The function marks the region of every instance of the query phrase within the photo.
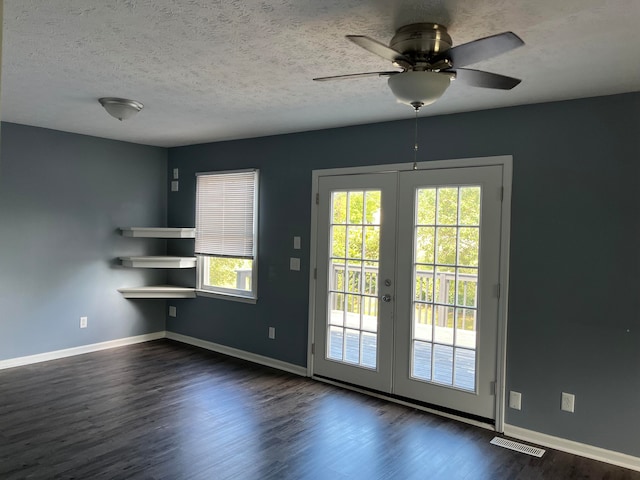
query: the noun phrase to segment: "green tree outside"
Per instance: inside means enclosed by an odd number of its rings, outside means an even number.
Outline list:
[[[418,302],[438,302],[475,308],[477,270],[479,253],[480,187],[473,186],[418,188],[416,197],[415,262],[416,273],[415,298]],[[376,294],[377,275],[370,272],[378,267],[381,212],[381,192],[374,190],[334,192],[332,199],[331,258],[338,271],[334,288],[339,291]],[[474,325],[473,310],[459,309],[459,328],[473,329]],[[454,323],[454,308],[446,308],[446,319],[439,320],[451,328]],[[417,303],[417,318],[426,320],[427,304]],[[347,311],[359,314],[359,302],[352,303],[347,300]],[[335,307],[342,305],[345,299],[338,294]],[[457,289],[454,280],[457,267],[459,278]],[[449,282],[433,281],[434,273],[436,279],[448,278]],[[348,274],[341,265],[349,265]],[[365,274],[364,281],[360,286],[363,270]]]

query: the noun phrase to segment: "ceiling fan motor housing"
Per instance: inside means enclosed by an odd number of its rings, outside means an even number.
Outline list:
[[[426,61],[429,57],[443,52],[449,50],[452,46],[452,40],[447,31],[446,27],[433,23],[415,23],[399,28],[391,40],[389,46],[393,49],[409,57],[420,61]]]

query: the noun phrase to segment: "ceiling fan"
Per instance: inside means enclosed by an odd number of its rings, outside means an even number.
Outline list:
[[[388,85],[399,102],[411,105],[416,111],[421,107],[432,103],[442,96],[454,78],[467,85],[489,88],[509,90],[518,85],[522,80],[489,72],[464,68],[464,67],[509,51],[523,45],[522,39],[512,32],[505,32],[453,47],[452,40],[444,26],[433,23],[415,23],[399,28],[391,40],[389,46],[369,37],[360,35],[346,35],[348,39],[366,50],[392,62],[393,66],[402,70],[370,72],[314,78],[315,81],[322,81],[348,79],[372,76],[388,77]]]

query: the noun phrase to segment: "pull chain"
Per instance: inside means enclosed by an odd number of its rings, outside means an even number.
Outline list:
[[[413,170],[417,170],[418,169],[417,160],[418,148],[419,150],[418,141],[418,112],[420,107],[416,105],[414,105],[415,111],[415,124],[414,147],[414,157]]]

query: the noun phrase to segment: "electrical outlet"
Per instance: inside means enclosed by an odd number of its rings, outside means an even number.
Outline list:
[[[177,315],[177,310],[175,306],[169,306],[168,309],[168,313],[169,317],[176,317]]]
[[[509,407],[513,409],[520,410],[521,410],[521,393],[519,392],[514,391],[510,391],[509,402]]]
[[[179,190],[179,181],[175,180],[173,181],[171,181],[171,191],[174,192],[178,192]]]
[[[271,339],[275,339],[275,327],[269,327],[268,332],[268,338]]]
[[[573,394],[562,392],[561,409],[568,412],[573,413],[575,408],[575,395]]]
[[[88,317],[84,316],[85,317],[80,317],[80,328],[87,328],[88,322]]]

